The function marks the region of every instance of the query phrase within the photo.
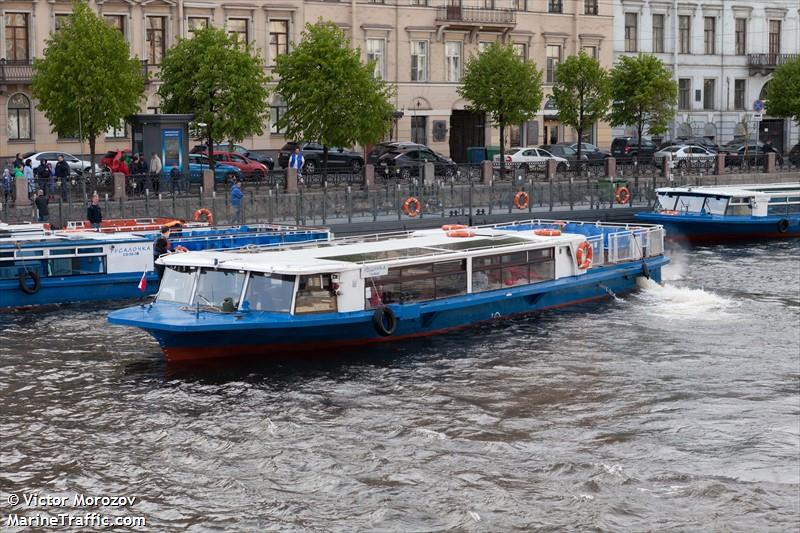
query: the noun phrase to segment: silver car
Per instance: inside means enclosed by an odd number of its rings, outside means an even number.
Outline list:
[[[716,154],[700,146],[694,145],[677,145],[667,147],[655,153],[654,156],[655,165],[661,169],[665,157],[671,158],[670,168],[675,169],[696,168],[707,169],[713,167],[716,159]]]
[[[35,169],[40,166],[43,159],[52,164],[53,169],[58,161],[58,156],[62,155],[69,166],[71,174],[80,175],[86,172],[90,172],[92,166],[90,161],[82,160],[69,153],[58,151],[48,151],[46,152],[30,152],[22,155],[22,161],[30,159],[32,168]],[[99,174],[101,170],[98,164],[94,164],[95,172]]]

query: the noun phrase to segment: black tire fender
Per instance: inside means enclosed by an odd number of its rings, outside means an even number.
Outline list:
[[[19,286],[22,291],[27,294],[32,295],[38,292],[41,287],[41,282],[39,274],[37,272],[29,270],[25,270],[19,273]],[[30,287],[27,282],[29,278],[34,284]]]
[[[782,219],[777,223],[777,228],[780,233],[785,233],[788,231],[789,227],[789,221],[786,219]]]
[[[392,309],[384,305],[381,305],[375,309],[372,320],[374,328],[378,334],[385,337],[393,334],[397,326],[397,319],[396,315]]]

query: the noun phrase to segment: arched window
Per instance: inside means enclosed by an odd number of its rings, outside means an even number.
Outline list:
[[[23,94],[19,93],[10,97],[8,103],[8,134],[9,140],[27,140],[31,139],[31,104],[29,98]]]

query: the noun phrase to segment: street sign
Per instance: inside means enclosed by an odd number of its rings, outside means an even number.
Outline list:
[[[757,122],[762,120],[762,113],[753,113],[752,116],[752,120]]]
[[[759,99],[760,100],[755,100],[753,106],[754,111],[760,113],[764,108],[764,103],[763,101]]]

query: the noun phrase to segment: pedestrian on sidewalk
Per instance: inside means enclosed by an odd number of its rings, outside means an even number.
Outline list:
[[[99,197],[96,193],[92,197],[91,203],[87,209],[87,218],[91,224],[93,228],[99,231],[102,220],[102,211],[99,205]]]
[[[13,183],[13,178],[9,169],[7,167],[3,172],[2,180],[1,184],[4,196],[4,204],[8,205],[12,197]]]
[[[289,168],[295,168],[297,171],[297,177],[298,185],[303,184],[302,171],[305,161],[299,146],[296,146],[294,152],[289,159]]]
[[[232,182],[232,187],[230,193],[230,204],[233,210],[232,224],[242,224],[241,215],[241,208],[244,195],[240,188],[238,181],[234,180]]]
[[[15,158],[13,162],[13,168],[21,168],[25,165],[21,157],[21,153],[16,153]]]
[[[163,166],[162,167],[162,162],[156,152],[152,152],[149,164],[149,170],[151,175],[152,185],[152,190],[156,192],[159,190],[160,182],[161,175]]]
[[[54,170],[56,179],[60,183],[61,193],[61,197],[63,201],[67,201],[69,190],[69,182],[70,168],[68,164],[64,159],[64,156],[59,154],[57,163]]]
[[[33,192],[37,189],[36,184],[34,173],[31,160],[28,159],[24,161],[22,168],[17,168],[17,171],[22,171],[22,177],[26,180],[29,194],[29,199],[33,194]]]
[[[45,195],[43,190],[39,189],[35,200],[35,204],[38,214],[38,221],[41,222],[45,222],[45,223],[49,221],[49,198]]]

